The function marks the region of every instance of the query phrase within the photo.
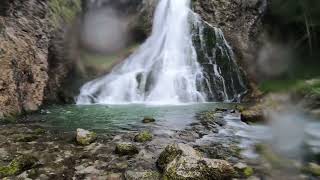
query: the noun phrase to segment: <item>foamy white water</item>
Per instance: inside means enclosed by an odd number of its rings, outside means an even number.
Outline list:
[[[158,104],[172,104],[194,102],[204,102],[206,98],[204,93],[198,92],[196,84],[197,78],[202,77],[202,71],[200,66],[197,61],[197,57],[192,43],[190,27],[188,20],[190,0],[161,0],[158,5],[155,14],[152,34],[141,47],[122,64],[118,65],[111,73],[104,77],[90,82],[86,84],[81,88],[81,92],[77,99],[77,104],[105,103],[109,104],[130,103],[137,103],[146,102]]]

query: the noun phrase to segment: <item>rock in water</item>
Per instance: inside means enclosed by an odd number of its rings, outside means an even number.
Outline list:
[[[135,136],[134,141],[144,143],[142,142],[152,141],[153,137],[153,135],[148,131],[143,131],[141,132]]]
[[[0,167],[0,178],[10,176],[17,175],[21,173],[26,170],[30,169],[36,164],[38,160],[34,156],[26,155],[22,155],[17,157],[7,166]]]
[[[94,142],[97,138],[97,137],[96,133],[92,132],[82,129],[78,128],[80,129],[77,129],[77,133],[76,138],[78,144],[83,145],[88,145]]]
[[[163,152],[161,153],[159,158],[157,162],[158,167],[163,171],[164,179],[180,179],[185,180],[183,179],[198,180],[211,180],[230,179],[235,176],[235,171],[231,165],[227,161],[214,159],[203,158],[201,154],[195,150],[191,146],[184,144],[173,144],[167,146]]]
[[[115,151],[115,153],[123,156],[126,155],[134,155],[139,153],[139,152],[138,148],[134,145],[130,143],[119,143],[121,144],[117,144]]]
[[[151,117],[143,117],[145,118],[141,121],[144,123],[148,123],[155,122],[155,119]]]

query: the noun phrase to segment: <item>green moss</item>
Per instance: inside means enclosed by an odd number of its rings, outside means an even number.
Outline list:
[[[33,131],[35,133],[33,134],[41,135],[46,133],[46,130],[45,130],[41,128],[38,128]]]
[[[121,143],[116,145],[115,153],[123,156],[124,155],[134,155],[139,153],[139,152],[138,148],[134,145],[130,143]]]
[[[59,25],[63,22],[71,22],[81,10],[81,0],[50,0],[49,2],[50,14],[52,23],[55,27],[59,27]]]
[[[259,86],[259,91],[260,89],[263,93],[276,92],[280,92],[287,91],[293,88],[297,85],[298,80],[294,79],[286,79],[282,80],[271,80],[262,82]]]
[[[20,134],[16,136],[15,141],[18,142],[30,142],[35,140],[38,139],[38,136],[34,135],[26,134]]]
[[[303,95],[315,96],[320,97],[320,79],[311,79],[313,80],[303,81],[298,82],[294,88],[295,92],[296,92]]]
[[[168,145],[165,149],[160,155],[157,161],[157,166],[162,170],[164,170],[167,165],[168,164],[173,161],[176,157],[182,154],[182,151],[177,148],[175,144],[171,145]]]
[[[26,170],[30,169],[35,165],[38,160],[34,157],[29,155],[21,155],[16,158],[7,166],[0,167],[0,177],[4,177],[16,175],[21,173]]]
[[[246,167],[243,172],[245,177],[248,177],[252,176],[254,172],[253,168],[249,167]]]
[[[135,136],[134,141],[139,142],[143,142],[152,141],[153,137],[153,135],[148,131],[143,131],[141,132],[137,135]]]
[[[81,145],[85,146],[90,144],[94,142],[97,138],[97,134],[94,132],[90,132],[87,136],[81,137],[77,137],[77,142],[80,146]]]

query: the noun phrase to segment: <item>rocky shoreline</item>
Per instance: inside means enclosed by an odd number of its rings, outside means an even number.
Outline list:
[[[162,135],[154,134],[146,128],[138,132],[129,132],[102,134],[96,136],[89,131],[79,129],[73,132],[63,132],[42,127],[41,123],[15,124],[2,124],[0,130],[0,176],[9,179],[21,178],[26,179],[105,179],[109,180],[134,179],[204,179],[257,179],[270,178],[274,176],[271,163],[261,158],[254,160],[247,159],[241,155],[241,149],[236,142],[230,144],[210,143],[195,143],[201,138],[209,134],[218,132],[225,124],[222,114],[233,114],[240,113],[236,110],[217,109],[197,114],[197,122],[191,124],[185,129],[169,135]],[[308,176],[301,174],[297,170],[297,174],[290,174],[297,179],[303,179]],[[271,154],[260,147],[259,151],[267,157]],[[13,166],[22,160],[22,165]]]

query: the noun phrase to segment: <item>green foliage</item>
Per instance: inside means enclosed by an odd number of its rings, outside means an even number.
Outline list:
[[[49,1],[50,13],[51,19],[54,26],[57,27],[62,23],[65,22],[71,22],[81,10],[81,0],[51,0]]]
[[[269,14],[272,18],[271,20],[273,25],[275,25],[281,28],[283,32],[281,34],[288,36],[294,37],[295,45],[301,48],[305,48],[311,50],[308,52],[315,52],[319,47],[320,21],[320,0],[270,0],[270,10]]]
[[[299,82],[294,88],[295,91],[300,94],[305,95],[316,96],[320,97],[320,79],[311,79],[313,80],[303,81]]]

